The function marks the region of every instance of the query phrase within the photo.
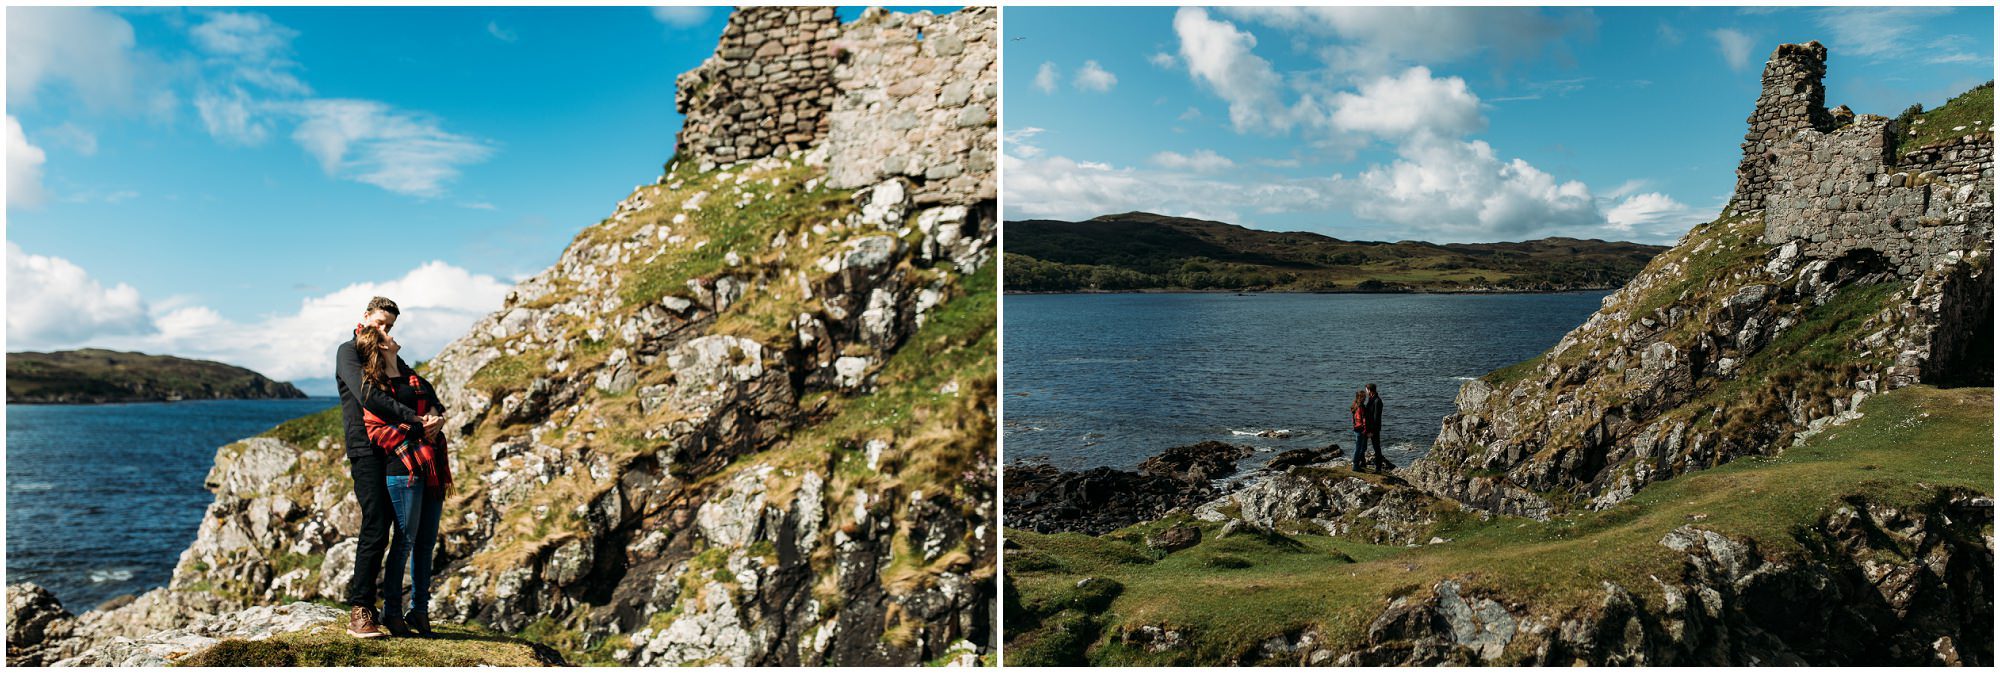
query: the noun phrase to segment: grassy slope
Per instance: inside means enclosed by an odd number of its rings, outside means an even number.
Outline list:
[[[1311,233],[1261,231],[1223,223],[1127,212],[1078,223],[1041,220],[1008,222],[1009,289],[1036,291],[1164,289],[1277,289],[1295,291],[1336,291],[1382,289],[1450,290],[1498,286],[1516,289],[1546,289],[1543,285],[1613,286],[1626,280],[1663,248],[1626,243],[1554,238],[1516,243],[1441,245],[1410,241],[1394,243],[1345,241]]]
[[[1921,123],[1911,123],[1895,138],[1896,146],[1893,150],[1899,153],[1961,136],[1992,132],[1995,99],[1993,83],[1989,82],[1953,98],[1943,106],[1914,116],[1913,121],[1921,119]]]
[[[228,639],[176,663],[180,666],[219,667],[259,666],[389,666],[462,667],[483,666],[528,667],[563,665],[561,658],[552,650],[473,627],[437,624],[435,638],[381,638],[362,640],[347,635],[342,624],[329,624],[312,629],[256,641]]]
[[[1499,516],[1485,523],[1463,517],[1439,527],[1446,544],[1407,549],[1366,545],[1319,536],[1214,538],[1211,525],[1201,545],[1159,559],[1135,539],[1159,522],[1102,538],[1008,531],[1009,539],[1024,548],[1008,558],[1008,574],[1024,610],[1009,613],[1009,665],[1091,662],[1095,664],[1174,664],[1227,662],[1265,639],[1317,623],[1341,646],[1355,644],[1392,597],[1423,591],[1444,577],[1464,577],[1469,587],[1493,589],[1513,600],[1554,612],[1595,595],[1602,579],[1637,589],[1680,563],[1674,553],[1657,543],[1665,533],[1690,522],[1728,535],[1753,538],[1766,556],[1800,553],[1794,534],[1852,496],[1906,507],[1927,502],[1941,489],[1962,488],[1992,494],[1992,388],[1939,389],[1919,387],[1878,396],[1863,404],[1864,418],[1829,431],[1774,458],[1747,458],[1650,486],[1617,508],[1545,522]],[[1162,654],[1148,654],[1113,641],[1117,628],[1169,624],[1191,630],[1192,646]],[[1113,598],[1079,596],[1078,580],[1088,577],[1111,579],[1124,587]],[[1107,625],[1104,638],[1091,633],[1097,624]]]

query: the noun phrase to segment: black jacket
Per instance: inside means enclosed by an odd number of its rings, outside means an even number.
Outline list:
[[[336,382],[341,404],[347,455],[350,459],[378,455],[381,451],[371,443],[366,433],[362,409],[366,410],[391,423],[406,423],[420,428],[422,424],[414,409],[399,402],[387,392],[364,384],[361,362],[353,338],[339,345],[336,355]],[[399,360],[398,367],[407,367]]]
[[[1381,428],[1381,421],[1383,410],[1382,398],[1378,395],[1371,395],[1364,401],[1362,410],[1369,426],[1374,432],[1379,433]]]

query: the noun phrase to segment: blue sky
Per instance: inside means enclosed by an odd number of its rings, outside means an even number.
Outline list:
[[[682,119],[674,110],[674,77],[710,56],[727,17],[724,8],[342,8],[44,9],[8,8],[8,351],[98,346],[221,359],[324,391],[331,350],[372,293],[396,297],[406,310],[396,332],[412,355],[427,358],[499,303],[515,281],[549,266],[578,231],[609,214],[618,200],[659,175]]]
[[[1692,224],[1712,219],[1728,198],[1764,60],[1777,44],[1817,39],[1829,47],[1828,105],[1893,116],[1913,102],[1933,107],[1994,76],[1992,8],[1095,8],[1013,7],[1005,9],[1004,207],[1007,218],[1081,219],[1133,209],[1214,219],[1266,229],[1313,231],[1351,240],[1498,241],[1560,235],[1671,244]]]

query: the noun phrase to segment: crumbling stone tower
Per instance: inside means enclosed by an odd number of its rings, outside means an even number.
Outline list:
[[[676,139],[676,153],[703,162],[728,163],[805,149],[826,137],[834,92],[835,43],[841,29],[833,7],[757,7],[739,7],[731,14],[714,55],[677,79],[676,108],[687,117]]]
[[[1776,48],[1767,62],[1762,78],[1762,91],[1751,116],[1747,119],[1748,129],[1742,146],[1743,156],[1737,172],[1738,180],[1729,211],[1740,212],[1763,210],[1769,189],[1775,157],[1771,151],[1772,145],[1803,129],[1830,131],[1835,125],[1834,116],[1825,107],[1824,77],[1827,49],[1816,40],[1803,44],[1782,44]]]

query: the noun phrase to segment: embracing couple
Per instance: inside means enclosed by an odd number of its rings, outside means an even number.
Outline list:
[[[1380,441],[1383,405],[1374,383],[1368,383],[1363,390],[1357,391],[1350,408],[1356,440],[1353,469],[1357,471],[1367,471],[1370,461],[1393,470],[1393,465],[1383,456]],[[1367,448],[1372,444],[1374,456],[1373,462],[1367,459]]]
[[[389,334],[401,313],[395,302],[383,297],[371,298],[350,340],[340,345],[336,355],[336,377],[341,404],[347,457],[361,514],[353,576],[346,591],[350,612],[349,634],[358,637],[432,635],[428,615],[432,561],[444,493],[451,481],[443,434],[443,409],[431,385],[398,357],[400,346]],[[377,619],[378,579],[384,612]],[[411,583],[407,597],[403,589],[405,570]]]

